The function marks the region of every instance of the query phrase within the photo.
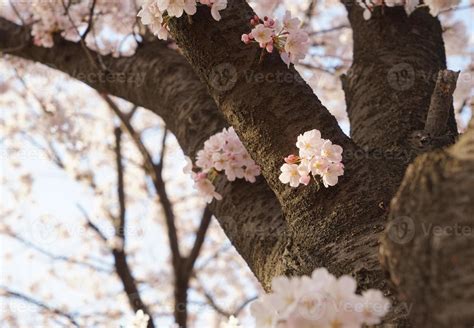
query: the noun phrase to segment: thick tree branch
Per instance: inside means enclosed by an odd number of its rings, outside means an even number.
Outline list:
[[[222,20],[218,22],[213,21],[208,8],[200,7],[191,24],[184,18],[170,20],[171,32],[183,53],[200,78],[207,84],[210,93],[229,122],[234,127],[252,156],[262,168],[263,175],[281,201],[286,197],[287,190],[278,179],[283,157],[295,151],[294,144],[299,133],[315,128],[319,129],[325,137],[349,150],[352,145],[350,139],[342,132],[336,120],[320,102],[311,89],[294,68],[288,69],[277,54],[267,54],[261,62],[261,49],[256,45],[245,45],[241,40],[241,35],[251,30],[249,19],[255,14],[244,0],[230,1],[226,10],[222,11]]]
[[[260,50],[257,46],[245,45],[240,40],[240,35],[250,30],[248,19],[254,14],[244,0],[234,0],[222,14],[222,20],[218,22],[213,21],[207,8],[200,8],[194,16],[192,26],[186,19],[175,19],[170,22],[171,32],[186,57],[202,80],[206,83],[219,108],[234,127],[252,156],[262,168],[263,175],[279,199],[287,220],[289,241],[280,263],[273,268],[273,274],[303,275],[308,274],[317,267],[324,266],[337,275],[351,273],[357,280],[362,289],[375,287],[383,290],[388,295],[393,296],[393,292],[385,281],[385,275],[377,259],[379,234],[383,231],[386,214],[385,208],[395,192],[404,171],[391,169],[396,164],[386,158],[377,158],[359,149],[342,133],[335,120],[321,104],[310,88],[293,69],[288,69],[276,55],[267,55],[260,64]],[[314,128],[321,130],[323,136],[344,147],[343,161],[346,166],[345,175],[334,188],[320,188],[315,184],[294,189],[285,186],[278,180],[279,170],[284,156],[296,150],[294,145],[298,134]],[[387,321],[401,327],[405,324],[404,313],[398,313],[399,305],[392,296],[395,306]],[[292,82],[277,77],[286,75],[292,77]]]
[[[347,2],[348,15],[353,30],[354,50],[354,59],[350,71],[342,77],[351,127],[351,136],[358,145],[363,146],[370,152],[381,152],[386,157],[396,155],[393,159],[402,163],[399,167],[403,170],[407,164],[419,154],[419,150],[414,148],[412,138],[418,138],[417,131],[423,131],[438,71],[447,68],[441,27],[438,19],[430,15],[427,8],[418,8],[408,18],[403,7],[386,8],[376,7],[370,20],[364,20],[361,7],[353,2]],[[447,132],[453,136],[458,135],[451,103],[447,122]]]
[[[471,120],[470,128],[453,147],[421,155],[408,169],[402,184],[391,205],[390,220],[383,239],[381,250],[381,257],[390,274],[391,280],[397,287],[401,299],[412,308],[409,314],[414,327],[469,327],[474,321],[474,263],[474,194],[474,120]]]
[[[84,55],[81,45],[56,38],[55,47],[49,49],[33,46],[26,37],[28,33],[22,27],[0,18],[0,51],[17,48],[13,55],[39,62],[60,70],[100,91],[124,98],[137,105],[150,109],[164,119],[169,129],[174,133],[186,154],[193,158],[207,138],[227,125],[218,111],[214,102],[185,59],[163,43],[157,41],[150,44],[140,46],[133,57],[124,58],[102,57],[101,60],[107,68],[105,72],[97,70]],[[220,178],[218,190],[224,197],[223,201],[213,203],[210,207],[229,238],[263,284],[268,286],[272,275],[267,268],[275,267],[280,258],[286,242],[284,221],[277,200],[263,179],[258,179],[257,183],[250,185],[244,182],[230,183]]]

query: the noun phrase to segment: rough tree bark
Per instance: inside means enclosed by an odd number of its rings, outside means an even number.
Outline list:
[[[413,144],[415,131],[423,130],[436,80],[439,71],[446,68],[446,62],[442,32],[439,20],[431,16],[426,9],[419,9],[407,18],[402,7],[376,9],[371,19],[367,21],[363,19],[361,7],[346,5],[353,33],[354,47],[354,56],[351,68],[343,78],[343,82],[351,128],[351,136],[356,143],[373,152],[378,151],[384,154],[394,154],[395,160],[409,162],[419,153]],[[457,132],[453,109],[449,112],[448,131],[455,137]],[[388,128],[387,124],[397,127],[392,129]],[[405,165],[400,165],[400,169],[405,169]]]
[[[222,226],[267,290],[272,276],[283,274],[307,274],[317,267],[324,266],[337,275],[352,274],[357,280],[361,289],[380,288],[394,301],[395,306],[384,322],[400,327],[408,326],[407,311],[414,304],[412,314],[420,314],[420,319],[414,319],[415,326],[441,326],[447,322],[462,325],[472,319],[467,309],[472,308],[472,267],[462,265],[463,270],[452,274],[446,271],[446,261],[456,257],[434,257],[430,244],[425,241],[418,254],[423,254],[432,268],[435,260],[438,271],[417,287],[413,282],[430,274],[429,268],[411,273],[410,269],[418,259],[406,249],[390,248],[389,242],[383,249],[384,260],[401,295],[399,300],[378,259],[379,242],[389,211],[388,205],[399,187],[406,167],[416,156],[426,150],[417,148],[418,132],[423,130],[436,80],[431,77],[446,67],[444,49],[439,22],[424,9],[418,9],[409,19],[401,8],[387,8],[384,13],[376,11],[369,22],[363,20],[361,8],[352,4],[346,5],[354,35],[354,62],[348,75],[343,79],[352,131],[352,140],[344,135],[334,119],[295,70],[287,68],[276,55],[267,55],[260,64],[260,49],[240,42],[240,35],[250,30],[249,20],[253,13],[245,0],[233,0],[222,14],[221,22],[213,21],[207,8],[199,8],[191,23],[187,18],[170,20],[171,32],[190,65],[186,65],[177,54],[170,55],[156,44],[142,47],[134,57],[140,64],[133,67],[128,59],[106,58],[107,64],[116,71],[139,72],[143,69],[159,72],[142,87],[135,90],[108,84],[89,84],[155,110],[169,124],[186,150],[193,154],[204,139],[225,124],[218,110],[235,129],[252,156],[262,168],[262,173],[269,186],[262,181],[257,185],[235,183],[220,187],[225,193],[224,201],[213,204],[217,215],[232,215],[231,219],[220,219]],[[449,149],[425,155],[414,166],[407,174],[391,209],[391,218],[413,211],[425,219],[429,201],[435,201],[461,183],[466,183],[457,192],[472,195],[472,179],[467,179],[473,161],[452,159],[453,152],[472,153],[472,136]],[[345,174],[338,185],[328,189],[311,186],[294,189],[282,185],[278,178],[283,156],[295,151],[294,144],[298,134],[313,128],[321,130],[324,137],[344,147]],[[78,46],[63,41],[50,51],[28,46],[14,54],[54,65],[74,76],[85,69],[72,61],[77,59],[71,49]],[[459,238],[445,239],[447,254],[469,255],[470,251]],[[448,114],[447,134],[454,141],[456,129],[451,105]],[[468,208],[470,197],[459,221],[472,223],[472,208]],[[445,179],[435,178],[435,185],[426,181],[425,175],[453,177],[452,182],[445,188]],[[195,128],[195,134],[184,137],[178,125],[183,123]],[[190,71],[191,66],[207,88],[207,92],[217,104],[217,109]],[[17,40],[0,43],[0,49],[19,45]],[[15,27],[0,21],[0,34]],[[457,317],[451,308],[457,304],[466,311]],[[414,186],[418,183],[425,185],[426,195],[420,194]],[[433,304],[426,298],[438,296],[444,303]],[[459,292],[464,285],[467,296],[458,301]],[[182,115],[194,112],[191,124]],[[460,280],[458,285],[451,285],[448,279],[454,277]],[[433,319],[428,314],[438,310],[439,318]],[[164,110],[157,102],[157,98],[165,102]],[[439,294],[432,290],[431,286],[440,287]],[[193,89],[182,78],[190,79]],[[148,60],[142,66],[140,57]],[[151,84],[156,93],[149,93]],[[200,112],[195,107],[209,109]]]

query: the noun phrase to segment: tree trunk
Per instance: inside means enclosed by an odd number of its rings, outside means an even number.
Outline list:
[[[400,298],[411,310],[409,314],[414,327],[472,327],[474,320],[474,163],[474,120],[471,120],[470,128],[455,145],[449,148],[420,156],[408,169],[400,188],[392,202],[389,220],[381,249],[382,261],[389,270],[393,282],[399,292]]]

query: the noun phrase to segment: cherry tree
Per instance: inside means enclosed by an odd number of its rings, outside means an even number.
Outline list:
[[[111,208],[104,213],[115,225],[115,237],[101,236],[100,228],[91,228],[112,248],[116,264],[126,238],[120,227],[126,216],[125,192],[138,203],[149,186],[133,186],[146,179],[124,178],[120,153],[123,131],[135,151],[125,156],[132,166],[140,157],[140,175],[146,175],[160,200],[171,250],[171,266],[174,270],[175,304],[185,304],[195,248],[184,259],[179,249],[174,218],[161,175],[168,129],[189,159],[186,168],[200,194],[208,203],[194,245],[200,245],[199,234],[213,213],[223,231],[267,293],[251,307],[259,327],[361,326],[382,323],[398,326],[468,326],[473,324],[472,261],[468,261],[473,244],[473,122],[467,124],[472,106],[470,83],[472,74],[465,21],[471,5],[454,1],[276,1],[212,0],[82,1],[36,0],[31,3],[13,1],[3,6],[0,24],[0,46],[9,69],[17,72],[14,81],[25,81],[17,66],[25,65],[20,58],[44,64],[92,87],[113,114],[102,119],[108,126],[116,124],[113,135],[118,192],[110,202],[111,192],[101,192]],[[161,141],[155,135],[150,146],[158,147],[158,161],[147,149],[132,122],[139,106],[144,127],[157,115],[164,121]],[[59,141],[84,157],[91,148],[83,145],[93,132]],[[48,118],[48,107],[40,114],[16,123],[10,118],[11,134],[21,134],[25,126]],[[139,320],[157,315],[143,305],[134,307]],[[175,321],[180,327],[193,322],[175,306]],[[46,148],[51,160],[62,167],[61,152],[53,148]],[[53,120],[71,120],[65,109],[55,106]],[[56,133],[72,133],[74,122],[57,124]],[[3,93],[15,87],[8,78],[1,80]],[[89,171],[77,179],[95,184]],[[81,172],[80,161],[71,160],[75,172]],[[82,212],[89,225],[94,224],[86,210]],[[238,326],[234,316],[226,326]],[[172,158],[171,167],[181,161]],[[82,102],[89,100],[73,93]],[[83,112],[86,117],[95,111]]]

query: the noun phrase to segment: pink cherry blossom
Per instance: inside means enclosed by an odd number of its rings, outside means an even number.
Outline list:
[[[213,167],[213,159],[212,152],[211,152],[204,150],[199,150],[197,154],[196,166],[204,170],[208,170]]]
[[[242,42],[246,43],[247,44],[251,42],[251,40],[248,34],[243,34],[241,38]]]
[[[244,173],[244,179],[249,182],[252,183],[253,183],[256,181],[256,177],[260,175],[261,174],[261,170],[259,166],[257,165],[246,166]]]
[[[221,11],[227,8],[227,0],[214,0],[211,7],[211,14],[213,18],[217,21],[220,21],[221,19],[220,11]]]
[[[271,297],[265,295],[259,300],[253,302],[250,309],[252,314],[256,320],[256,327],[263,328],[275,328],[277,323],[278,319],[277,313],[271,301]]]
[[[362,292],[362,303],[363,309],[361,310],[357,308],[356,309],[357,312],[361,313],[362,318],[361,319],[363,322],[369,325],[375,325],[380,323],[382,318],[388,311],[390,307],[390,303],[383,295],[381,291],[372,289]]]
[[[308,175],[303,175],[305,176],[301,176],[299,182],[304,185],[308,185],[310,183],[311,179],[312,178]]]
[[[267,27],[262,24],[258,24],[251,32],[253,37],[257,42],[266,46],[266,44],[272,40],[272,37],[274,32],[272,28]]]
[[[160,11],[165,12],[165,10],[170,17],[181,17],[185,11],[188,15],[192,15],[196,13],[196,0],[156,0],[157,5]]]
[[[210,180],[206,179],[199,179],[195,184],[196,189],[198,190],[201,196],[203,196],[207,203],[211,203],[214,198],[218,200],[219,200],[223,199],[221,195],[215,191],[215,187]]]
[[[309,162],[309,166],[310,170],[313,175],[323,175],[328,169],[331,164],[331,163],[327,158],[321,157],[315,157],[310,161]]]
[[[278,24],[276,20],[264,16],[263,21],[257,16],[251,18],[250,23],[254,27],[250,34],[243,34],[241,38],[242,42],[248,44],[254,41],[259,44],[259,47],[269,53],[273,52],[276,48],[280,54],[283,61],[288,65],[292,63],[297,64],[301,59],[305,58],[309,45],[309,39],[308,34],[301,29],[301,21],[297,18],[291,17],[291,14],[288,10],[283,17],[283,25]]]
[[[299,161],[299,157],[293,154],[290,155],[284,158],[284,161],[289,164],[294,164],[298,162]]]
[[[309,47],[309,39],[307,33],[302,31],[296,31],[288,35],[284,49],[287,54],[288,54],[290,62],[297,64],[300,60],[305,58],[307,52]]]
[[[293,17],[291,16],[291,12],[287,10],[283,18],[283,26],[287,31],[291,32],[296,30],[301,26],[301,22],[299,18]]]
[[[204,148],[198,151],[196,158],[196,168],[197,174],[192,172],[196,184],[201,183],[196,187],[203,195],[208,200],[210,196],[214,195],[215,190],[209,185],[217,175],[223,173],[229,181],[234,181],[237,179],[244,179],[249,182],[254,183],[257,176],[261,174],[260,168],[253,160],[243,145],[234,129],[231,127],[211,136],[204,144]],[[188,162],[186,169],[188,173],[193,164]],[[200,180],[207,180],[205,183]]]

